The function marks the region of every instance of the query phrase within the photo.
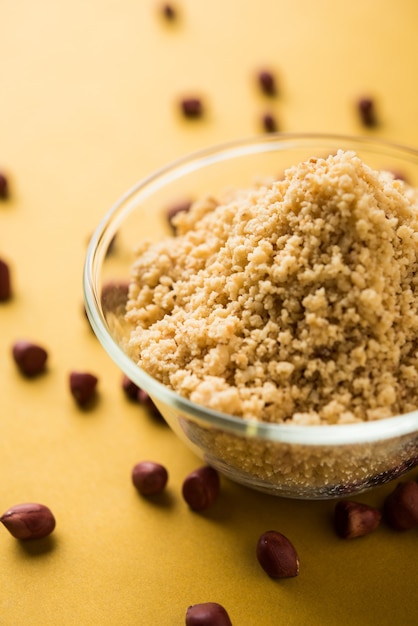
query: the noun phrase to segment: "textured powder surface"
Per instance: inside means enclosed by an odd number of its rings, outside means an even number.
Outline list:
[[[287,170],[282,180],[228,192],[224,197],[202,199],[176,218],[177,236],[139,245],[133,269],[126,317],[132,329],[128,349],[137,363],[158,380],[195,402],[236,416],[277,423],[326,424],[376,420],[418,408],[418,263],[418,192],[388,173],[371,170],[354,153],[341,151],[324,159],[312,158]]]

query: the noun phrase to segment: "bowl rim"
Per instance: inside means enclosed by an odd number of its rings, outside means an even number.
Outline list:
[[[339,142],[344,149],[351,144],[352,148],[382,152],[418,163],[418,149],[375,137],[325,133],[270,133],[220,143],[191,152],[171,161],[138,181],[114,203],[99,222],[90,239],[83,268],[83,288],[86,313],[93,330],[104,349],[125,375],[146,391],[154,399],[160,400],[176,409],[180,416],[197,421],[204,426],[220,429],[236,435],[283,443],[314,446],[366,444],[403,436],[418,431],[418,410],[401,415],[368,422],[330,425],[314,425],[278,424],[229,415],[194,403],[159,382],[135,364],[126,354],[107,330],[105,317],[102,310],[96,280],[110,244],[122,220],[133,211],[141,199],[149,197],[155,189],[184,175],[213,163],[239,156],[244,156],[264,152],[306,147],[317,142]]]

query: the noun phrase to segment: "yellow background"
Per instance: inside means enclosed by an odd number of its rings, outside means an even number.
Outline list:
[[[82,272],[87,240],[103,214],[134,182],[171,160],[201,147],[261,132],[260,117],[266,110],[275,113],[281,131],[317,131],[370,134],[418,147],[418,5],[415,1],[323,0],[178,0],[179,21],[168,24],[159,13],[160,3],[149,0],[4,0],[0,7],[0,168],[10,177],[11,199],[0,203],[0,256],[10,262],[14,286],[14,300],[0,305],[0,512],[19,502],[38,501],[52,507],[58,524],[50,540],[22,544],[0,527],[0,625],[5,626],[129,626],[142,625],[173,626],[183,624],[188,604],[213,600],[225,605],[235,626],[413,625],[418,621],[417,530],[401,534],[382,526],[371,536],[347,543],[335,537],[331,525],[334,502],[306,502],[275,499],[222,480],[222,494],[212,509],[203,515],[190,512],[180,496],[184,476],[200,463],[167,428],[152,421],[140,407],[127,401],[120,388],[121,375],[90,331],[82,310]],[[272,527],[291,538],[300,555],[300,576],[280,582],[269,580],[254,558],[258,535]],[[146,457],[166,464],[171,477],[165,498],[154,501],[141,498],[130,483],[132,465]],[[11,343],[22,337],[37,341],[49,349],[48,373],[34,381],[21,378],[11,358]],[[68,373],[74,369],[98,374],[100,401],[89,413],[78,410],[68,390]],[[354,107],[358,96],[373,95],[381,123],[377,129],[363,129]],[[185,95],[201,95],[207,108],[204,120],[183,120],[177,109],[178,99]],[[281,91],[273,101],[260,93],[254,80],[258,69],[266,67],[275,71]],[[358,496],[359,500],[380,506],[393,485]]]

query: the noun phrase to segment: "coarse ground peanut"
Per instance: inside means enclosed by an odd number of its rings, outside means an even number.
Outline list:
[[[238,416],[276,423],[329,424],[377,420],[418,408],[418,262],[418,192],[388,172],[371,170],[354,152],[340,151],[326,158],[313,158],[288,169],[281,180],[227,193],[224,197],[202,199],[174,218],[178,235],[153,243],[141,243],[133,268],[126,317],[132,328],[128,348],[134,360],[152,376],[198,404]]]

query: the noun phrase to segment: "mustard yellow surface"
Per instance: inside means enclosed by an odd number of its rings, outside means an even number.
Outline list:
[[[0,256],[11,263],[14,298],[0,307],[0,511],[27,500],[44,503],[54,511],[58,525],[49,540],[21,544],[0,526],[0,625],[5,626],[180,626],[190,604],[214,600],[226,606],[234,626],[319,626],[410,625],[418,623],[417,530],[399,534],[383,525],[370,536],[351,542],[338,539],[331,528],[334,503],[284,500],[256,493],[223,479],[220,498],[208,513],[192,513],[180,497],[184,475],[202,463],[165,427],[152,420],[141,407],[126,400],[121,389],[121,375],[91,332],[83,313],[82,272],[87,240],[105,211],[136,181],[167,162],[201,147],[261,132],[260,117],[266,110],[275,114],[281,131],[319,131],[374,135],[418,147],[418,4],[413,0],[384,1],[284,0],[179,0],[172,3],[179,11],[178,20],[170,24],[160,15],[160,3],[150,0],[10,0],[0,3],[0,169],[10,177],[11,200],[0,203]],[[300,556],[300,576],[279,582],[269,579],[255,560],[255,545],[260,534],[269,529],[280,530],[292,540]],[[141,498],[130,482],[132,465],[145,458],[162,462],[171,473],[165,498],[155,500]],[[48,372],[34,381],[21,378],[11,357],[11,345],[18,338],[27,338],[46,346],[49,352]],[[99,402],[90,412],[80,412],[67,389],[70,370],[90,371],[99,377]],[[366,93],[375,98],[381,124],[375,129],[363,129],[356,114],[355,100]],[[207,110],[203,120],[183,120],[177,109],[177,100],[186,94],[202,96]],[[270,67],[278,79],[279,93],[274,100],[260,94],[254,79],[258,69]],[[359,496],[359,500],[380,506],[393,484]]]

